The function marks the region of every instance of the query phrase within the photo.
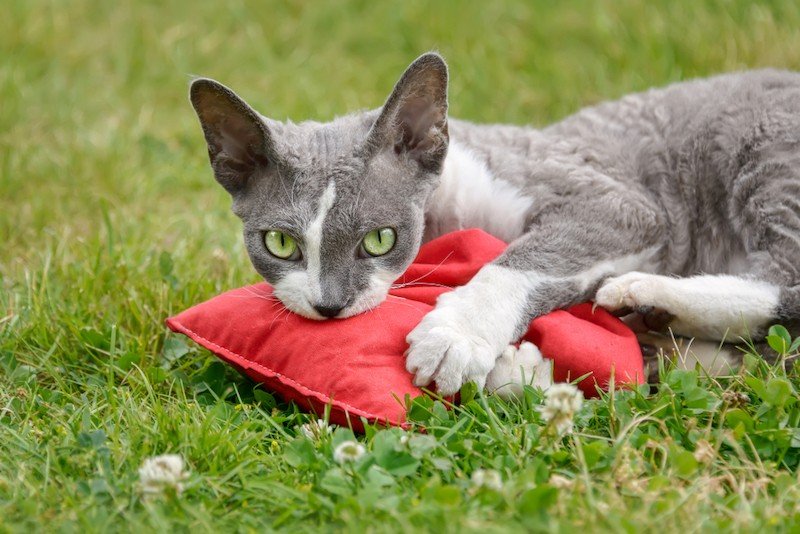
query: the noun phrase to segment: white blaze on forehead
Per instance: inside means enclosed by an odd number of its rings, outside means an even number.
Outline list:
[[[305,251],[307,262],[307,270],[310,287],[312,293],[316,299],[321,299],[321,284],[320,280],[321,266],[321,246],[324,221],[336,198],[335,183],[332,179],[320,198],[315,218],[311,222],[306,230],[304,235]]]

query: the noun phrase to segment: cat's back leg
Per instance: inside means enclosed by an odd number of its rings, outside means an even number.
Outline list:
[[[681,278],[641,273],[628,273],[605,281],[596,294],[596,303],[610,310],[652,308],[664,310],[674,317],[669,326],[676,334],[703,339],[737,341],[740,337],[760,339],[772,323],[780,322],[792,326],[800,322],[800,120],[795,134],[788,130],[768,140],[763,140],[745,148],[740,155],[742,163],[729,191],[728,209],[733,227],[741,240],[745,255],[742,272],[738,274],[707,274]]]
[[[759,280],[727,275],[705,275],[683,278],[637,272],[632,272],[606,280],[596,293],[595,303],[611,311],[659,309],[673,317],[667,326],[677,335],[710,340],[724,340],[735,341],[742,337],[760,337],[776,318],[780,301],[781,288],[776,284]]]
[[[771,283],[779,288],[778,302],[774,320],[791,324],[800,323],[800,114],[774,139],[743,151],[741,158],[743,162],[741,171],[733,184],[730,200],[730,209],[734,226],[742,237],[747,256],[749,277]]]

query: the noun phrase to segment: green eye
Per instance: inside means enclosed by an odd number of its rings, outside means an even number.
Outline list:
[[[277,258],[294,261],[300,259],[300,252],[296,242],[292,237],[280,231],[275,230],[271,230],[266,232],[264,240],[266,247],[271,254]]]
[[[362,242],[362,246],[365,252],[371,256],[381,256],[386,254],[391,251],[396,241],[396,233],[394,229],[387,227],[373,230],[366,234]]]

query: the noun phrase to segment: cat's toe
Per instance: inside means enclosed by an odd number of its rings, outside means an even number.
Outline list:
[[[407,354],[406,369],[415,375],[414,384],[418,386],[425,386],[435,381],[437,392],[444,396],[455,394],[465,382],[473,381],[482,388],[496,358],[488,344],[468,333],[444,326],[427,329],[424,336],[413,336]]]
[[[594,300],[596,304],[610,311],[616,311],[624,309],[634,309],[650,306],[656,306],[656,302],[652,302],[654,292],[650,286],[658,283],[657,277],[646,273],[632,272],[606,280],[597,291]]]
[[[486,384],[486,390],[494,393],[503,398],[517,398],[521,396],[524,385],[533,385],[545,389],[552,384],[552,362],[543,358],[538,348],[530,342],[522,342],[518,348],[510,344],[497,360],[494,367],[487,377]]]

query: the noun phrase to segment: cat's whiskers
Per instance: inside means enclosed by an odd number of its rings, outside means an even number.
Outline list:
[[[450,289],[454,287],[444,284],[428,282],[407,282],[409,283],[398,284],[390,286],[391,289],[400,289],[408,287],[425,286],[440,287]]]
[[[354,212],[359,213],[361,212],[361,200],[362,200],[361,196],[362,192],[367,180],[362,179],[360,182],[358,191],[357,192],[356,199],[353,205],[354,207]]]
[[[382,304],[385,299],[374,302],[373,304],[367,306],[367,308],[361,312],[359,313],[372,313]]]
[[[261,294],[256,291],[250,287],[246,287],[242,289],[246,292],[250,294],[248,296],[242,295],[241,296],[237,295],[237,297],[242,298],[254,297],[260,299],[278,303],[282,302],[278,298],[271,294]]]
[[[392,301],[395,302],[401,305],[411,308],[415,310],[419,309],[415,306],[411,304],[406,299],[399,297],[395,298],[400,300],[396,300]],[[375,306],[381,305],[379,304]]]
[[[284,192],[289,199],[289,203],[293,210],[293,211],[297,212],[297,205],[295,201],[295,188],[297,184],[297,180],[292,179],[291,177],[287,178],[284,175],[281,169],[279,167],[278,172],[278,179]],[[286,183],[287,181],[291,182],[291,188],[287,191]]]
[[[288,308],[284,307],[273,319],[270,323],[268,329],[271,330],[274,324],[279,318],[284,317],[284,322],[287,318],[288,319],[290,311]]]
[[[405,287],[407,286],[416,283],[429,276],[433,273],[446,262],[453,253],[454,252],[450,252],[440,263],[436,265],[429,271],[420,276],[415,279],[408,282],[404,282],[400,284],[394,284],[390,287],[395,288]],[[449,287],[448,285],[444,287]]]
[[[253,299],[264,300],[275,303],[281,303],[280,299],[268,296],[254,295],[230,295],[231,298],[246,299]]]
[[[255,289],[251,286],[245,286],[243,289],[247,292],[253,295],[261,297],[268,297],[273,295],[270,293],[261,293]]]

